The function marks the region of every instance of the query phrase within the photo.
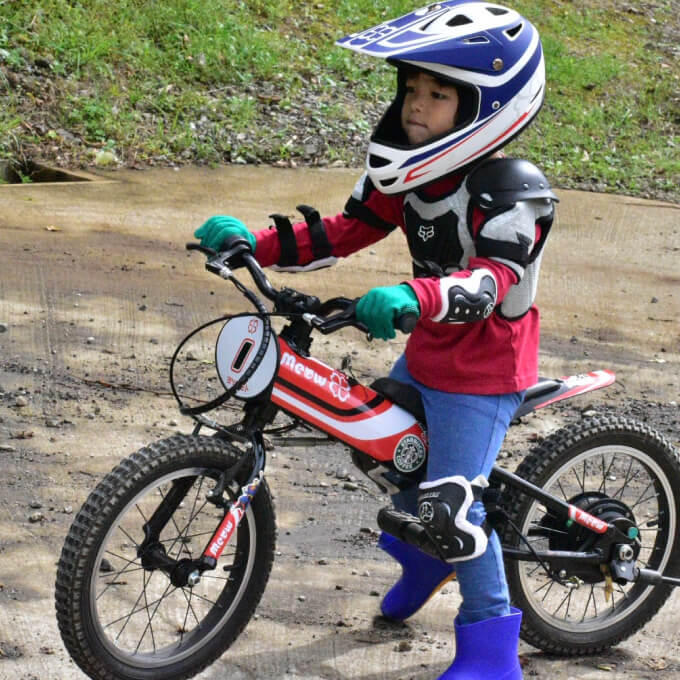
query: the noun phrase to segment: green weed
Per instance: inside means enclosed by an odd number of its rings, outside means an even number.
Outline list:
[[[342,145],[346,134],[368,136],[376,118],[390,99],[394,88],[394,69],[377,60],[364,58],[333,45],[338,38],[406,12],[419,5],[413,0],[214,0],[44,0],[0,2],[0,157],[8,158],[25,144],[55,146],[54,129],[65,129],[85,146],[106,144],[135,159],[217,163],[240,158],[271,161],[294,158],[304,150],[284,121],[279,129],[271,129],[269,110],[273,103],[284,115],[307,117],[315,129],[326,130],[326,161],[341,159],[360,164],[363,160]],[[670,3],[657,3],[657,16],[605,0],[584,0],[578,4],[561,0],[519,0],[512,4],[535,23],[542,34],[548,79],[547,101],[536,123],[507,150],[543,166],[557,185],[588,186],[629,193],[658,193],[680,198],[680,90],[672,48],[659,39]],[[32,80],[36,71],[59,84],[48,96]]]

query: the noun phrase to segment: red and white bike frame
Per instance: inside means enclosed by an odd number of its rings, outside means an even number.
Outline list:
[[[383,396],[352,378],[314,358],[301,356],[292,350],[286,341],[279,337],[280,359],[279,370],[274,382],[271,398],[272,402],[322,431],[381,462],[391,461],[406,442],[421,446],[424,453],[427,446],[426,432],[412,415]]]

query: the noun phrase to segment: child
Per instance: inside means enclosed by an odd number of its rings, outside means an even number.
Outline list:
[[[381,602],[385,616],[401,620],[413,614],[456,571],[463,602],[455,622],[456,658],[439,680],[515,680],[522,677],[517,651],[521,612],[510,607],[499,539],[483,529],[484,510],[479,498],[524,389],[537,381],[539,318],[534,302],[542,249],[553,218],[554,195],[542,172],[526,161],[501,157],[498,151],[531,122],[542,104],[545,87],[543,56],[537,30],[513,10],[485,3],[455,0],[435,4],[339,41],[340,46],[386,59],[397,68],[397,94],[372,135],[367,154],[367,168],[340,215],[324,218],[305,208],[306,222],[251,234],[237,218],[214,216],[195,232],[204,245],[218,249],[229,235],[247,237],[260,264],[296,270],[324,266],[380,239],[397,227],[404,231],[413,263],[413,278],[401,284],[370,289],[358,302],[356,316],[380,339],[395,338],[395,322],[404,312],[416,312],[419,320],[390,376],[417,388],[422,395],[430,445],[426,479],[414,493],[395,497],[395,506],[418,516],[447,559],[442,562],[385,533],[378,544],[402,565],[402,577]]]

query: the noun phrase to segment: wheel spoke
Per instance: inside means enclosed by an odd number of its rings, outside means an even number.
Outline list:
[[[192,593],[191,588],[188,596],[184,588],[182,588],[182,593],[185,598],[187,602],[187,607],[185,613],[184,619],[180,629],[180,643],[182,642],[185,632],[187,632],[187,623],[189,616],[190,611],[195,620],[197,625],[200,625],[200,620],[196,614],[193,608],[191,603]]]
[[[139,543],[127,532],[125,528],[119,525],[118,529],[130,542],[135,548],[139,548]]]
[[[631,506],[632,511],[644,503],[658,498],[658,493],[654,492],[649,496],[643,497],[645,492],[649,489],[650,486],[653,486],[653,482],[649,482],[651,483],[646,487],[644,491],[638,498]]]
[[[572,467],[572,472],[580,489],[581,493],[585,491],[585,488],[579,477],[576,469]]]
[[[139,648],[142,643],[147,631],[150,630],[152,643],[154,653],[156,650],[155,639],[153,633],[152,621],[153,615],[149,616],[149,605],[147,597],[147,589],[146,587],[148,583],[145,576],[145,582],[143,592],[145,605],[143,609],[146,614],[147,620],[147,624],[142,633],[135,649],[135,653],[139,651]],[[159,600],[163,600],[162,596]],[[157,611],[157,606],[155,611]]]
[[[543,602],[547,598],[550,592],[550,591],[555,583],[555,581],[551,580],[547,582],[547,590],[543,596]],[[534,592],[539,593],[546,584],[543,585]]]
[[[557,485],[562,495],[563,500],[567,501],[569,497],[568,495],[563,488],[561,482],[561,480],[557,480]]]
[[[223,608],[222,605],[218,604],[218,602],[210,599],[195,592],[194,591],[193,596],[193,597],[209,604],[213,607],[215,607],[219,609]]]
[[[561,601],[559,605],[552,613],[554,617],[560,610],[565,603],[568,603],[569,598],[571,597],[571,592],[569,591],[564,597]],[[568,610],[568,604],[567,605],[567,612]],[[564,618],[566,619],[566,615]]]
[[[177,533],[174,541],[170,545],[167,552],[171,554],[175,546],[180,539],[185,537],[185,535],[189,530],[191,524],[205,506],[207,501],[203,503],[194,516],[194,511],[196,508],[196,502],[198,501],[198,497],[201,491],[205,477],[201,476],[201,480],[194,496],[193,506],[189,514],[189,518],[186,522],[183,529],[180,529],[177,525],[174,514],[171,519]],[[179,556],[182,550],[181,546],[177,555]]]
[[[126,621],[116,637],[116,641],[118,641],[123,632],[132,618],[135,614],[144,610],[144,607],[137,609],[136,608],[140,601],[145,598],[147,579],[147,574],[143,573],[143,584],[138,596],[134,603],[131,611],[125,615],[104,625],[104,629],[112,626],[120,621]]]
[[[616,454],[614,454],[611,459],[609,465],[607,469],[606,476],[607,477],[611,476],[611,470],[615,463],[616,459]]]
[[[174,528],[176,533],[173,539],[168,548],[166,548],[166,554],[171,557],[172,551],[178,540],[181,535],[181,531],[177,525],[174,514],[169,518]],[[167,496],[164,492],[163,488],[160,485],[158,488],[158,493],[161,497],[161,503],[159,504],[159,508],[166,500]],[[155,538],[160,539],[160,536]]]
[[[605,458],[604,454],[601,455],[602,479],[598,491],[606,495],[606,486],[607,474],[605,468]]]
[[[158,541],[162,544],[171,544],[175,541],[179,539],[186,540],[190,541],[195,539],[207,536],[212,536],[215,531],[209,530],[189,534],[189,533],[180,536],[175,536],[164,538],[166,537],[162,538]]]
[[[136,503],[135,508],[141,517],[144,523],[145,524],[149,523],[147,518],[138,504],[137,505]]]
[[[588,610],[591,600],[594,604],[594,584],[591,584],[590,591],[583,613],[583,615],[581,619],[582,623],[584,621],[587,615]]]
[[[113,575],[107,571],[106,576],[99,574],[100,578],[110,578],[113,580],[107,583],[105,587],[101,592],[96,595],[97,599],[103,596],[109,588],[113,587],[123,574],[130,575],[144,569],[139,563],[129,560],[122,556],[115,555],[109,551],[106,551],[106,554],[117,557],[116,558],[126,562],[125,566]],[[132,566],[136,567],[134,569],[130,568]]]
[[[147,605],[137,606],[144,596],[144,591],[142,590],[134,604],[132,606],[132,610],[106,623],[101,624],[104,629],[110,628],[121,621],[127,621],[139,613],[143,613]],[[164,598],[166,595],[165,593],[156,600],[151,601],[148,606],[152,606]],[[124,631],[120,630],[118,636]],[[172,591],[167,595],[172,594]]]
[[[624,489],[625,489],[629,482],[633,481],[634,475],[631,478],[631,472],[633,465],[633,460],[632,457],[629,461],[628,469],[627,471],[622,485],[618,492],[614,493],[612,497],[617,498],[622,498]]]
[[[153,629],[153,619],[161,603],[174,588],[169,582],[163,594],[154,603],[148,604],[146,596],[146,586],[144,589],[144,593],[145,605],[144,610],[146,611],[148,622],[142,633],[136,648],[135,649],[135,653],[139,652],[139,648],[142,643],[147,631],[150,631],[154,653],[156,650],[156,644]],[[155,606],[153,613],[149,614],[149,608],[155,604]]]

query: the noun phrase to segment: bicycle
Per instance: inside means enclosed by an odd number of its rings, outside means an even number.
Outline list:
[[[133,680],[190,678],[221,656],[247,625],[265,589],[275,555],[276,519],[270,490],[264,475],[268,446],[316,446],[339,441],[349,446],[354,464],[386,494],[420,482],[428,459],[425,420],[418,392],[384,377],[367,386],[310,355],[312,333],[330,334],[348,326],[368,332],[353,314],[356,301],[341,296],[324,301],[289,288],[275,289],[241,238],[220,253],[190,243],[186,245],[207,254],[206,269],[235,285],[257,311],[225,316],[194,329],[179,345],[170,364],[170,384],[181,412],[195,419],[194,431],[150,444],[123,460],[92,491],[72,523],[61,552],[56,581],[56,612],[62,638],[71,657],[90,678]],[[599,653],[644,627],[680,582],[678,523],[680,508],[680,465],[677,451],[664,437],[643,424],[624,417],[595,416],[563,427],[531,449],[514,473],[496,465],[483,496],[488,520],[501,537],[512,602],[524,612],[521,638],[546,652],[567,655]],[[190,407],[181,393],[174,373],[187,342],[211,325],[218,327],[214,362],[220,386],[220,395]],[[514,419],[553,403],[608,386],[616,379],[611,371],[599,370],[583,375],[541,380],[527,391]],[[437,549],[417,518],[385,507],[377,516],[380,528],[437,556]],[[238,422],[224,424],[206,415],[233,400],[240,406]],[[260,294],[273,303],[273,312],[233,274],[241,266],[249,272]],[[271,326],[271,316],[282,316],[287,324],[277,335]],[[398,321],[404,332],[413,328],[414,318],[406,316]]]

